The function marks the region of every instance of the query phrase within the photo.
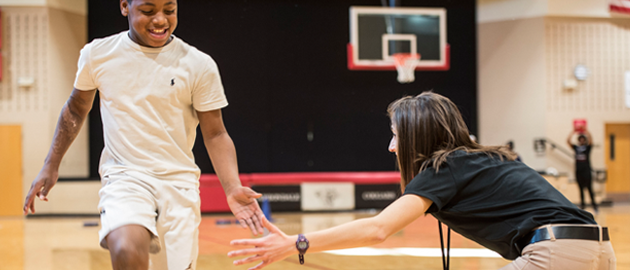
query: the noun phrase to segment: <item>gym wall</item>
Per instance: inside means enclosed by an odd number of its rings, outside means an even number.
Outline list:
[[[2,20],[2,79],[0,83],[0,126],[19,126],[19,141],[15,143],[21,146],[21,155],[14,156],[7,152],[0,152],[4,158],[20,162],[10,166],[17,167],[21,176],[19,180],[20,193],[16,198],[18,206],[22,204],[26,193],[42,166],[50,145],[60,110],[72,90],[79,50],[87,41],[87,22],[85,9],[82,13],[72,9],[78,5],[64,5],[63,1],[58,1],[56,8],[33,3],[30,7],[19,1],[0,1]],[[89,175],[87,124],[72,145],[60,166],[60,173],[63,177],[86,179]],[[68,189],[68,193],[64,192],[64,184],[59,184],[54,193],[63,198],[70,198],[78,192],[73,188]],[[51,204],[38,204],[38,211],[47,212],[56,207]],[[72,202],[67,205],[83,205]],[[2,173],[5,178],[12,174]]]

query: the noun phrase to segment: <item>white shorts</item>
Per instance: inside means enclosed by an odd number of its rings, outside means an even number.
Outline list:
[[[174,270],[195,269],[198,253],[198,227],[201,220],[199,191],[195,188],[183,188],[174,186],[171,182],[152,178],[140,179],[128,175],[124,173],[119,173],[103,177],[102,182],[103,186],[99,192],[100,199],[99,208],[101,215],[101,228],[99,232],[99,239],[101,247],[108,249],[105,237],[112,231],[122,226],[129,225],[141,225],[151,232],[152,238],[150,249],[150,269],[155,270],[167,269]]]

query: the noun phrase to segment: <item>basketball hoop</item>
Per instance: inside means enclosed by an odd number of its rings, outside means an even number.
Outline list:
[[[415,69],[418,64],[418,60],[420,59],[420,55],[411,53],[398,53],[391,55],[394,60],[395,65],[398,73],[398,77],[397,78],[400,83],[412,83],[415,79],[414,72],[415,74]]]

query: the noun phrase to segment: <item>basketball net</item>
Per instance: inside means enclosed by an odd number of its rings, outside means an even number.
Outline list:
[[[412,83],[415,79],[415,69],[417,65],[420,58],[420,54],[404,53],[397,53],[392,55],[398,74],[397,80],[401,83]]]

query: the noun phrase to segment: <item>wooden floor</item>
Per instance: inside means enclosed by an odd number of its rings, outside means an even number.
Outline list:
[[[47,270],[76,269],[90,270],[111,269],[108,252],[98,247],[98,226],[85,226],[87,222],[97,223],[99,218],[39,218],[0,218],[0,270]],[[409,255],[394,252],[393,255],[356,256],[325,253],[307,254],[305,266],[300,266],[296,257],[290,258],[266,268],[270,270],[275,269],[359,270],[376,269],[442,269],[441,258],[430,255],[415,254]],[[210,215],[204,216],[200,227],[200,254],[197,269],[248,269],[243,266],[236,268],[225,254],[232,249],[229,245],[231,239],[251,237],[249,232],[234,224],[222,225],[216,223],[220,220],[231,220],[230,215]],[[273,213],[274,223],[289,234],[293,234],[321,229],[358,218],[372,216],[376,212],[354,212],[350,213]],[[419,219],[381,244],[371,247],[379,251],[392,253],[392,248],[434,248],[428,251],[435,251],[440,247],[437,223],[430,215]],[[630,205],[617,204],[613,207],[603,208],[596,218],[599,223],[609,227],[618,262],[617,270],[630,270]],[[508,263],[505,259],[493,257],[451,257],[451,269],[497,269]],[[466,248],[471,248],[475,251],[485,251],[482,247],[454,233],[451,245],[454,250]]]

